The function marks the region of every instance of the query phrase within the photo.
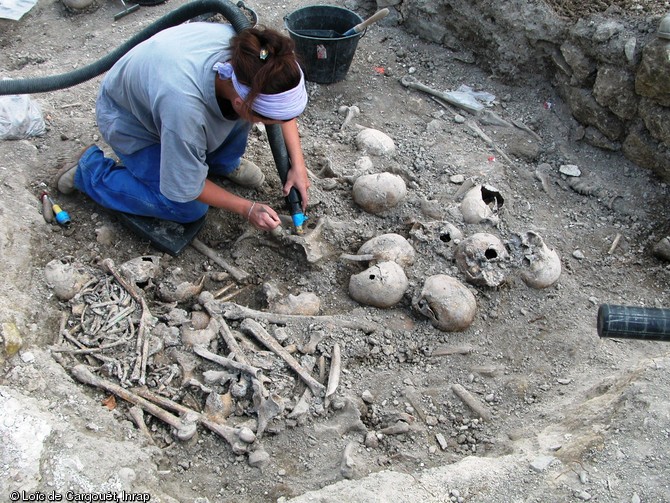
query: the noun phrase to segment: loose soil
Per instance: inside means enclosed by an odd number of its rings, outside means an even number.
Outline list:
[[[335,342],[341,347],[343,371],[333,408],[314,398],[308,413],[297,420],[287,417],[306,387],[272,352],[247,349],[269,380],[266,386],[282,398],[286,409],[270,423],[260,442],[270,458],[262,468],[252,467],[222,439],[203,428],[192,442],[176,442],[164,424],[147,416],[153,447],[129,424],[126,405],[119,399],[113,412],[99,403],[109,394],[71,381],[92,400],[78,409],[54,396],[53,369],[39,378],[20,357],[7,361],[3,384],[50,403],[87,435],[123,436],[152,454],[151,461],[126,460],[145,485],[179,501],[241,502],[289,499],[343,479],[342,460],[347,444],[354,442],[348,476],[356,480],[386,469],[415,476],[469,458],[504,459],[523,467],[505,480],[441,488],[434,501],[487,501],[670,501],[666,448],[670,435],[669,355],[664,343],[598,338],[596,312],[602,303],[655,307],[670,307],[670,267],[651,254],[652,246],[668,233],[668,186],[617,153],[599,150],[577,140],[579,127],[546,79],[519,87],[500,82],[443,47],[416,39],[390,23],[379,23],[361,39],[345,81],[326,85],[309,83],[310,105],[299,121],[303,146],[312,177],[308,232],[323,218],[331,222],[322,237],[334,253],[317,264],[309,264],[298,248],[278,246],[236,216],[212,209],[198,238],[226,260],[252,275],[251,285],[232,285],[233,302],[258,310],[269,310],[268,290],[284,297],[310,291],[320,298],[320,314],[377,322],[384,328],[371,334],[322,322],[264,324],[269,332],[283,335],[283,345],[301,349],[317,331],[323,336],[312,355],[316,376],[321,356],[327,373]],[[43,223],[29,229],[33,240],[30,259],[32,328],[22,350],[38,354],[52,346],[64,313],[70,329],[76,322],[71,303],[59,301],[42,281],[44,265],[58,258],[100,274],[102,259],[110,258],[118,265],[141,256],[160,255],[161,272],[143,288],[153,315],[162,321],[173,308],[183,309],[187,318],[202,309],[195,300],[170,304],[158,298],[159,285],[178,267],[181,279],[195,284],[204,276],[204,290],[215,293],[232,280],[218,281],[212,273],[222,268],[189,246],[180,257],[168,257],[125,229],[114,216],[80,194],[60,196],[50,188],[51,177],[62,160],[94,141],[109,153],[96,128],[93,108],[100,77],[74,87],[36,96],[49,128],[44,136],[0,145],[0,167],[32,144],[37,151],[23,173],[39,212],[38,196],[49,189],[74,219],[69,229]],[[557,284],[542,290],[528,288],[520,279],[518,263],[509,262],[505,283],[495,288],[470,286],[478,305],[475,321],[464,333],[441,333],[411,305],[429,275],[448,274],[466,281],[454,261],[454,241],[443,231],[449,221],[466,236],[487,231],[509,244],[519,232],[534,231],[561,256],[562,273]],[[60,2],[41,2],[2,36],[2,75],[16,78],[63,73],[93,62],[182,2],[170,1],[112,21],[122,5],[109,0],[81,13],[68,13]],[[405,270],[411,286],[400,303],[389,310],[362,306],[348,296],[349,278],[368,265],[339,258],[342,253],[354,254],[366,240],[386,232],[406,236],[417,252],[416,262]],[[533,131],[479,124],[498,150],[458,119],[469,115],[401,85],[400,78],[407,75],[444,92],[466,85],[497,97],[490,109],[507,121],[520,121]],[[380,216],[366,213],[352,201],[351,184],[357,175],[387,171],[401,175],[408,186],[407,200]],[[498,223],[463,224],[459,209],[461,183],[454,175],[493,187],[504,197]],[[261,193],[231,186],[231,190],[284,211],[279,182],[265,132],[255,129],[246,156],[264,168],[268,184]],[[371,167],[359,162],[366,154],[356,147],[357,125],[381,130],[395,141],[395,157],[370,157]],[[576,19],[596,7],[617,4],[629,16],[659,14],[659,2],[636,2],[640,10],[618,2],[552,2],[559,15]],[[282,3],[259,2],[253,5],[264,25],[282,29],[283,17],[306,3],[293,0]],[[206,393],[196,386],[180,386],[178,376],[165,392],[194,409],[203,407]],[[453,384],[461,384],[491,412],[491,420],[481,421],[452,391]],[[238,400],[230,424],[244,424],[255,417],[248,398]],[[156,380],[175,363],[164,350],[149,362]],[[580,167],[582,184],[578,192],[558,169],[566,163]],[[407,433],[380,435],[364,444],[365,435],[398,423],[410,425]],[[354,125],[341,130],[343,104],[361,109]],[[195,377],[217,366],[196,358]],[[97,429],[90,428],[90,418],[114,417]],[[537,467],[545,455],[557,458],[549,467]],[[4,185],[13,188],[13,174],[2,171]],[[63,363],[88,362],[84,357],[65,356]],[[56,483],[45,467],[43,487]],[[522,145],[532,145],[535,153],[524,158]],[[154,479],[139,476],[156,464]],[[26,258],[5,256],[2,261],[21,263]],[[229,351],[220,339],[217,350],[225,356]],[[91,463],[80,472],[103,470]]]

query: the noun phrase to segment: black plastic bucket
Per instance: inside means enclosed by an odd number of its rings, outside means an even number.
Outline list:
[[[347,9],[335,6],[325,5],[316,5],[302,8],[295,11],[284,18],[286,28],[296,45],[296,51],[307,81],[326,84],[340,81],[344,79],[352,62],[359,40],[366,31],[345,37],[339,36],[319,36],[318,30],[332,31],[338,34],[343,34],[364,20],[359,15]]]

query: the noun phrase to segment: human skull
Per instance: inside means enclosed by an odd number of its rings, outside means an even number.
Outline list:
[[[511,240],[511,247],[520,257],[520,266],[521,270],[520,275],[525,284],[532,288],[541,289],[549,287],[558,281],[561,273],[561,262],[557,252],[546,245],[542,237],[533,231],[527,231]]]
[[[393,233],[389,233],[374,237],[363,244],[358,251],[358,255],[373,255],[377,260],[384,261],[393,261],[404,267],[414,264],[415,258],[415,251],[411,244],[401,235]]]
[[[407,288],[409,283],[402,267],[394,261],[385,261],[374,265],[362,272],[351,276],[349,284],[349,292],[351,297],[360,303],[377,307],[384,308],[390,307],[398,303],[402,298]]]
[[[504,204],[504,200],[498,190],[492,186],[484,185],[476,185],[465,194],[461,203],[461,211],[465,223],[474,224],[489,221],[493,224],[497,224],[499,219],[497,214],[499,209]]]
[[[354,202],[369,213],[376,214],[382,213],[393,208],[402,202],[405,198],[407,194],[407,188],[405,182],[400,176],[386,172],[366,175],[359,176],[354,183],[352,191]]]
[[[509,258],[509,254],[500,239],[494,235],[487,233],[476,233],[460,242],[456,249],[455,256],[456,264],[460,271],[465,275],[468,282],[480,286],[497,287],[505,281],[505,264]]]
[[[449,332],[466,330],[474,320],[477,305],[475,297],[469,289],[457,279],[447,275],[435,275],[427,278],[421,291],[413,300],[412,304],[415,309],[428,318],[435,327],[442,331]]]

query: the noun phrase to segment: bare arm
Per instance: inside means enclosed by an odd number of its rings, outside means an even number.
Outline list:
[[[210,206],[223,209],[237,214],[248,220],[253,225],[259,229],[268,231],[274,229],[280,224],[280,220],[277,214],[270,206],[260,203],[255,203],[232,193],[219,186],[210,180],[206,180],[204,188],[197,200]]]
[[[295,187],[300,194],[302,199],[303,211],[306,209],[308,201],[308,190],[310,183],[300,141],[297,125],[297,119],[292,120],[281,124],[281,129],[291,163],[291,168],[288,173],[286,183],[283,188],[284,197],[288,195],[291,187]]]

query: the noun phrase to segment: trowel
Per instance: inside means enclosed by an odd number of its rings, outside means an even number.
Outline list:
[[[342,38],[355,35],[363,31],[370,25],[386,17],[390,12],[388,8],[385,8],[378,11],[370,17],[341,34],[335,30],[325,29],[311,29],[295,30],[295,33],[302,36],[317,38]]]

